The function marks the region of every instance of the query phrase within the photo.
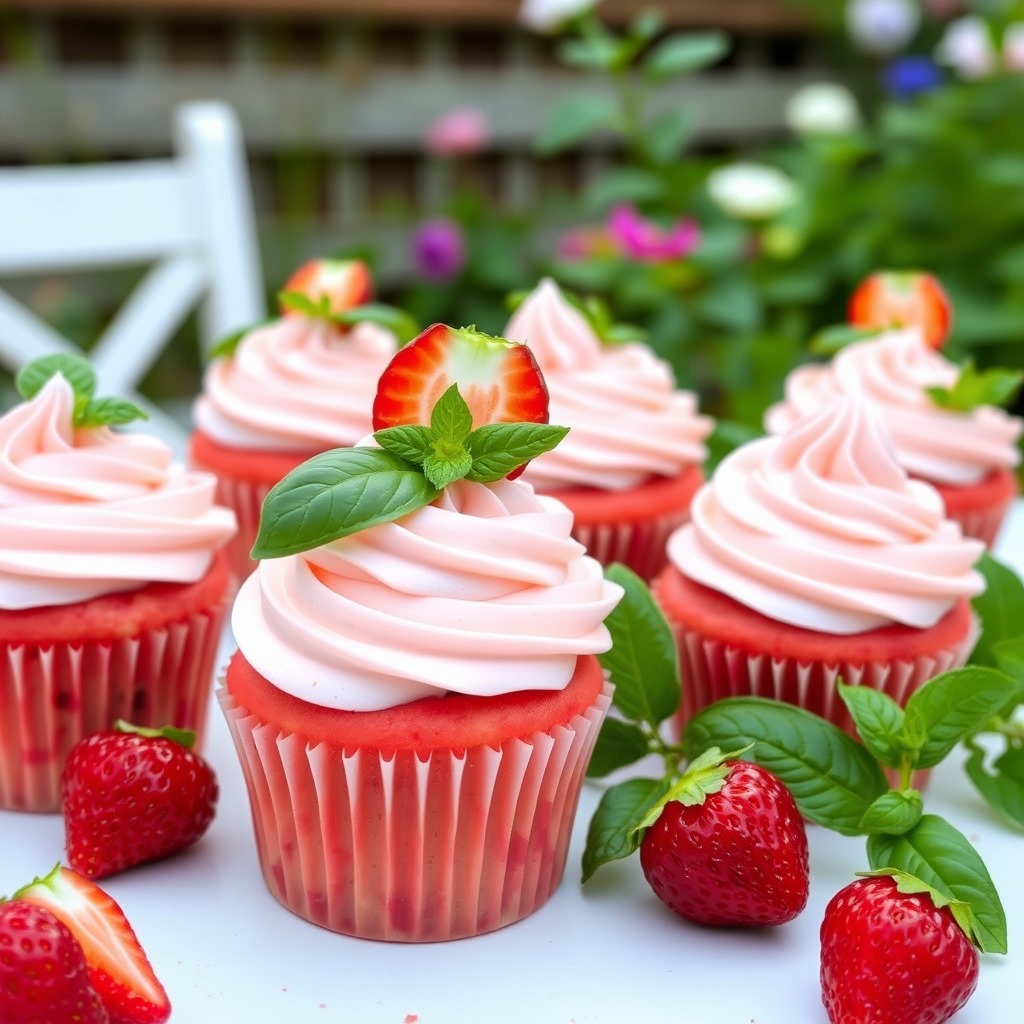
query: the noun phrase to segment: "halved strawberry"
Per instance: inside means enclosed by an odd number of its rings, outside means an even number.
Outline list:
[[[368,268],[362,260],[315,260],[304,263],[288,280],[282,290],[300,292],[315,301],[326,296],[330,301],[331,312],[339,312],[369,302],[373,296],[373,282]]]
[[[165,990],[156,977],[150,964],[122,910],[109,895],[93,883],[70,869],[58,865],[50,874],[22,888],[13,897],[47,909],[67,926],[83,949],[88,969],[89,983],[99,995],[110,1016],[111,1024],[161,1024],[170,1017],[171,1007]]]
[[[373,430],[410,425],[429,426],[432,408],[442,394],[455,383],[473,415],[473,429],[486,424],[504,422],[548,423],[548,391],[535,358],[525,345],[480,333],[471,328],[455,329],[442,324],[434,324],[397,352],[380,378],[373,406]]]
[[[883,328],[916,326],[921,329],[928,344],[935,348],[941,348],[950,330],[952,318],[951,304],[938,280],[930,274],[919,272],[880,272],[869,276],[858,286],[849,303],[848,320],[854,326]]]

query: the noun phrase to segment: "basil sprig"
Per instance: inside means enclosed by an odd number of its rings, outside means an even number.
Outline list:
[[[87,359],[71,353],[61,353],[38,358],[22,368],[15,377],[15,385],[21,396],[27,400],[34,398],[53,377],[59,374],[71,385],[75,398],[72,424],[77,428],[92,428],[114,425],[124,425],[149,416],[130,401],[113,397],[93,398],[97,379]]]
[[[976,370],[972,360],[963,365],[959,376],[951,388],[929,387],[924,390],[936,405],[954,411],[969,412],[981,406],[1004,406],[1010,404],[1016,396],[1024,382],[1024,371],[1005,368],[995,368],[980,372]]]

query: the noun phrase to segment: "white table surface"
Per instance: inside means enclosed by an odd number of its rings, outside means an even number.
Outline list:
[[[809,826],[812,878],[809,906],[797,920],[778,929],[721,931],[692,926],[665,909],[647,888],[636,857],[603,867],[584,889],[579,883],[579,864],[587,823],[601,791],[595,784],[585,786],[564,881],[553,899],[531,918],[496,933],[445,944],[403,945],[358,940],[321,930],[286,911],[265,890],[258,867],[242,776],[219,708],[214,707],[207,751],[221,784],[220,810],[202,842],[175,858],[126,872],[101,883],[124,908],[172,1000],[174,1024],[327,1024],[623,1024],[627,1021],[691,1024],[826,1024],[818,983],[818,930],[826,902],[866,864],[863,842]],[[934,772],[925,807],[950,819],[979,848],[999,889],[1009,918],[1009,957],[984,956],[978,989],[956,1024],[997,1024],[1019,1020],[1024,942],[1024,833],[1012,831],[987,809],[962,774],[960,750]],[[8,892],[48,869],[63,855],[62,818],[0,812],[0,892]],[[1024,509],[1020,502],[999,546],[1002,558],[1024,571]]]

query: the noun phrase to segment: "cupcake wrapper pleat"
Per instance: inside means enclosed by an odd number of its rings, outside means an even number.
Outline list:
[[[170,724],[197,731],[200,743],[204,729],[225,607],[223,600],[214,608],[194,614],[177,622],[127,638],[78,644],[58,643],[49,646],[0,644],[0,809],[46,812],[59,811],[61,771],[69,749],[83,737],[111,727],[118,717],[149,728]]]
[[[249,576],[257,564],[249,555],[258,533],[262,505],[272,485],[265,483],[232,478],[217,474],[216,502],[235,511],[238,527],[237,532],[226,545],[231,570],[237,581],[241,582]]]
[[[475,935],[508,925],[532,913],[548,899],[562,878],[581,786],[600,726],[610,704],[610,687],[590,708],[565,725],[493,747],[475,746],[461,755],[444,749],[423,757],[406,751],[388,757],[368,748],[347,751],[326,741],[313,746],[250,713],[222,687],[218,694],[240,759],[250,799],[260,863],[270,893],[294,913],[326,928],[358,937],[395,941],[439,941]]]
[[[690,519],[688,507],[649,521],[584,525],[576,522],[572,535],[583,544],[590,555],[606,566],[616,563],[622,563],[646,580],[652,580],[667,564],[666,546],[669,536]]]
[[[957,514],[950,514],[948,517],[959,523],[965,536],[975,538],[982,541],[989,549],[993,548],[1004,520],[1012,504],[1012,499],[989,508]]]

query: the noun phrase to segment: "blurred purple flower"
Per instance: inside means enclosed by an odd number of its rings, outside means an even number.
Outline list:
[[[428,152],[436,156],[463,156],[472,155],[482,150],[487,138],[488,128],[485,116],[478,108],[464,107],[452,110],[438,117],[428,126],[425,136],[425,144]]]
[[[462,230],[455,221],[445,218],[436,218],[423,222],[414,232],[412,238],[412,253],[417,270],[423,278],[439,282],[448,280],[458,274],[465,262],[465,245]]]
[[[893,61],[887,66],[883,74],[884,85],[891,95],[900,99],[907,99],[931,90],[943,83],[943,73],[930,58],[923,56],[906,56]]]
[[[622,252],[631,259],[643,262],[653,262],[678,259],[693,251],[700,242],[700,228],[694,220],[685,218],[680,219],[667,229],[641,216],[635,208],[628,204],[620,204],[613,209],[609,218],[608,227],[612,237]]]
[[[616,251],[616,246],[607,228],[603,226],[585,226],[570,229],[563,233],[556,244],[556,254],[559,259],[569,262],[577,262],[604,255],[610,255]]]

